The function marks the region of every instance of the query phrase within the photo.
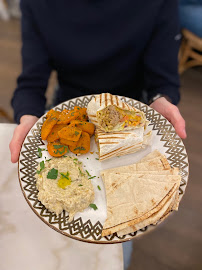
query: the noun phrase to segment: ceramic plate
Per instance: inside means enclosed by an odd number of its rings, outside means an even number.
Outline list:
[[[136,237],[157,226],[150,225],[134,233],[119,237],[115,234],[104,237],[101,236],[102,226],[106,217],[106,206],[105,191],[100,174],[100,170],[124,165],[128,165],[137,162],[152,151],[157,149],[163,154],[165,154],[171,166],[180,168],[182,179],[179,190],[180,200],[184,194],[188,179],[189,168],[187,155],[185,147],[182,141],[176,133],[173,127],[164,117],[148,106],[136,100],[119,96],[120,99],[132,106],[145,112],[147,118],[150,122],[149,128],[152,130],[152,144],[144,149],[132,154],[114,158],[101,162],[98,159],[97,147],[94,140],[94,135],[91,139],[91,149],[89,153],[77,157],[83,164],[84,169],[88,171],[92,176],[96,176],[91,180],[95,191],[95,203],[98,208],[95,212],[92,208],[88,208],[81,213],[77,213],[72,222],[68,222],[68,213],[64,211],[58,216],[46,209],[37,198],[38,190],[37,192],[35,174],[38,163],[51,157],[46,150],[46,142],[42,141],[40,134],[41,127],[45,119],[45,115],[40,118],[27,135],[22,146],[18,164],[19,170],[19,180],[22,191],[27,202],[36,215],[45,223],[50,227],[62,234],[71,238],[87,242],[96,243],[117,243],[127,241]],[[73,109],[75,106],[86,107],[93,96],[88,95],[66,101],[53,109],[60,111],[64,109]],[[43,148],[42,157],[38,157],[38,147]],[[101,190],[96,187],[99,185]],[[70,153],[68,155],[76,156]]]

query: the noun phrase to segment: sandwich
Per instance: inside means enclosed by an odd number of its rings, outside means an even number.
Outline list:
[[[95,96],[88,104],[87,109],[88,116],[92,123],[96,125],[99,129],[105,132],[114,132],[119,131],[132,130],[137,128],[146,126],[146,118],[144,112],[139,110],[120,100],[117,96],[107,93],[103,93]]]

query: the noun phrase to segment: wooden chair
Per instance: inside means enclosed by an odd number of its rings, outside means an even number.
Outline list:
[[[189,68],[202,65],[202,38],[199,37],[194,34],[188,30],[186,29],[182,29],[182,41],[179,53],[179,73],[181,74],[186,70]]]
[[[2,109],[0,107],[0,123],[14,123],[13,119],[9,116],[7,112],[6,112]]]

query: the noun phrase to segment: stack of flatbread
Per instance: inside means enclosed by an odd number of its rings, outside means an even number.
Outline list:
[[[92,123],[96,125],[95,138],[96,142],[98,146],[99,154],[99,160],[101,161],[117,156],[133,153],[145,147],[151,143],[151,131],[147,130],[147,127],[149,122],[146,118],[144,112],[137,109],[120,100],[117,96],[107,93],[103,93],[94,97],[88,104],[87,109],[88,116]]]
[[[134,232],[151,224],[155,224],[164,219],[174,210],[178,210],[179,200],[179,189],[181,178],[178,168],[171,168],[166,157],[157,150],[155,150],[137,163],[127,166],[109,169],[102,171],[101,174],[105,187],[107,204],[107,218],[103,226],[102,237],[117,232],[118,237]]]

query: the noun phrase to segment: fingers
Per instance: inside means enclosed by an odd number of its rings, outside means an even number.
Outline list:
[[[19,155],[21,148],[22,144],[27,133],[27,130],[24,129],[22,125],[18,125],[20,126],[17,126],[14,132],[13,137],[11,141],[9,146],[11,154],[11,161],[12,163],[16,163],[18,161]]]
[[[31,128],[38,119],[37,117],[29,115],[25,115],[21,117],[20,125],[17,126],[14,132],[13,137],[9,145],[10,150],[11,154],[11,161],[12,163],[16,163],[18,160],[22,144],[27,134]]]
[[[181,115],[179,110],[176,106],[172,104],[163,97],[162,97],[153,102],[150,106],[161,114],[167,119],[171,122],[175,129],[177,134],[183,139],[187,138],[185,126],[185,121]]]
[[[170,120],[173,125],[175,129],[177,134],[183,139],[186,139],[187,135],[186,136],[185,121],[181,115],[178,108],[176,106],[172,109],[171,113]]]

